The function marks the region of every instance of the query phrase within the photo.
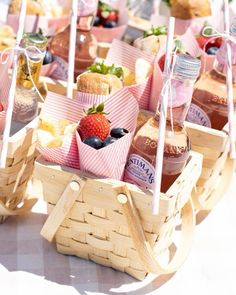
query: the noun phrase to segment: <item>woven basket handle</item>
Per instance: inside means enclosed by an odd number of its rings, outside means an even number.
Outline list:
[[[150,245],[147,241],[136,209],[133,203],[132,198],[128,189],[124,186],[124,193],[117,196],[118,200],[122,205],[124,214],[125,214],[135,248],[139,254],[140,258],[144,265],[147,271],[157,274],[168,274],[177,271],[186,259],[189,253],[192,243],[193,236],[195,223],[195,217],[193,205],[191,200],[188,201],[181,211],[182,215],[182,223],[181,238],[181,242],[173,258],[169,264],[165,266],[162,265],[157,261],[156,256],[152,249]]]
[[[18,208],[12,209],[8,208],[1,200],[0,202],[0,216],[7,216],[20,215],[24,214],[28,211],[30,211],[37,201],[36,197],[31,199],[28,199],[24,201],[22,206]]]
[[[40,234],[46,239],[51,242],[59,227],[73,206],[75,201],[78,197],[81,192],[82,194],[82,190],[85,183],[85,180],[81,179],[78,175],[73,175],[69,183],[66,187],[63,193],[55,206],[46,221],[42,229]]]
[[[224,195],[229,187],[230,183],[231,183],[235,168],[235,160],[228,158],[227,158],[221,177],[222,177],[220,185],[207,199],[202,199],[197,196],[194,199],[194,204],[196,203],[197,208],[201,210],[204,210],[209,211],[213,209],[219,201]]]

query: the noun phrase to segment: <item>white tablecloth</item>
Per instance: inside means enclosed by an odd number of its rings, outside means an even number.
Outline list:
[[[80,294],[84,295],[93,294],[124,294],[135,295],[148,294],[169,295],[173,294],[184,295],[223,295],[236,295],[236,270],[235,266],[236,260],[236,216],[235,175],[234,183],[225,197],[211,213],[197,226],[194,244],[190,255],[187,261],[177,273],[171,276],[162,276],[155,279],[151,276],[147,277],[143,282],[139,282],[127,275],[75,257],[69,257],[57,253],[55,247],[40,236],[40,231],[46,218],[46,207],[42,199],[37,203],[32,213],[21,217],[12,217],[4,224],[0,225],[0,294],[19,295],[71,295]],[[35,194],[41,195],[38,190],[34,189]]]

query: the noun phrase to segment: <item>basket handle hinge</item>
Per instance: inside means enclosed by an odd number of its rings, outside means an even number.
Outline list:
[[[149,272],[157,274],[169,274],[177,271],[186,259],[189,253],[190,249],[192,245],[193,236],[195,225],[195,214],[193,204],[190,198],[181,211],[182,224],[181,233],[181,241],[179,246],[173,258],[167,265],[163,265],[157,260],[156,255],[153,250],[149,243],[146,239],[140,220],[138,213],[133,203],[132,198],[127,186],[123,187],[123,192],[118,195],[117,198],[118,201],[122,206],[123,211],[125,216],[126,216],[127,222],[134,245],[145,268]]]
[[[55,206],[47,219],[42,229],[40,234],[46,239],[51,242],[59,227],[67,215],[70,211],[79,195],[80,194],[82,193],[83,187],[86,181],[81,178],[77,175],[73,175],[69,183]]]

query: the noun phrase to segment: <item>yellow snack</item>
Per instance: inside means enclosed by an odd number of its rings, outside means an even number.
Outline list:
[[[44,118],[40,118],[39,122],[38,133],[38,139],[39,143],[42,147],[53,148],[61,147],[62,146],[64,141],[65,141],[70,137],[71,137],[77,126],[77,124],[73,123],[66,119],[62,119],[57,122],[56,123],[49,119],[50,118],[42,117]]]
[[[43,147],[54,148],[62,146],[62,138],[60,137],[54,137],[50,132],[45,130],[39,129],[37,133],[38,137],[39,144]]]
[[[135,84],[136,80],[135,82],[135,74],[127,68],[126,67],[122,67],[124,75],[123,82],[124,86],[129,86]]]
[[[142,83],[152,74],[153,70],[153,68],[151,64],[145,60],[141,58],[139,58],[136,60],[135,69],[135,79],[136,83]]]
[[[69,120],[65,119],[61,119],[60,121],[59,119],[59,126],[60,134],[63,135],[64,135],[65,128],[69,125],[71,124]]]
[[[52,136],[57,136],[58,133],[57,130],[56,126],[54,122],[51,122],[53,121],[49,119],[44,117],[45,118],[40,118],[39,121],[39,126],[38,128],[40,129],[48,132],[51,133]]]
[[[0,38],[15,38],[15,34],[13,28],[11,26],[7,25],[4,25],[0,27]]]

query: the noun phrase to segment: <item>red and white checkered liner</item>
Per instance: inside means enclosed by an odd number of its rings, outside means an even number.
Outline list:
[[[132,140],[136,125],[136,121],[139,109],[137,102],[133,95],[126,89],[123,89],[106,100],[105,105],[105,111],[108,112],[107,117],[111,123],[111,128],[118,127],[126,128],[129,132],[129,133],[112,144],[99,150],[97,150],[87,145],[82,142],[78,133],[76,134],[80,158],[80,168],[82,171],[86,171],[100,177],[104,177],[121,180],[123,178],[123,174],[129,150]]]
[[[135,63],[138,58],[142,58],[149,62],[149,63],[153,64],[154,60],[154,56],[151,55],[138,49],[133,47],[128,44],[121,41],[115,39],[112,44],[107,56],[106,61],[111,64],[115,64],[121,66],[125,66],[133,72],[135,72]],[[152,74],[146,81],[142,83],[129,86],[127,88],[134,96],[137,100],[140,108],[147,110],[149,106],[149,102],[151,90],[152,80]]]

